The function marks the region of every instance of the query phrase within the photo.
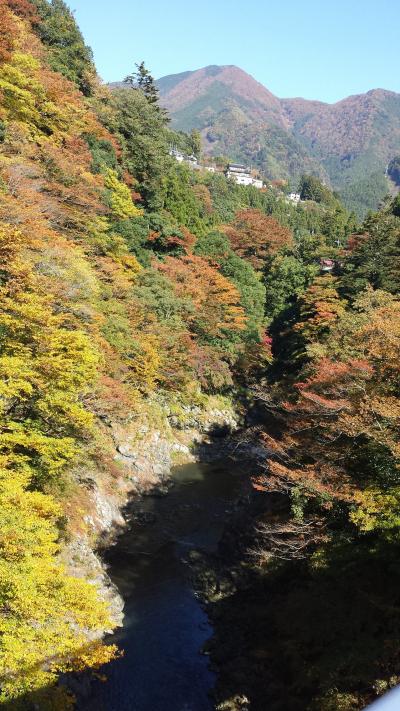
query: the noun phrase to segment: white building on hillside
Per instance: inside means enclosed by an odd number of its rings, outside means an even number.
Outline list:
[[[335,264],[335,262],[331,259],[326,259],[326,258],[320,260],[320,272],[323,273],[329,273],[333,271]]]
[[[250,169],[245,166],[241,164],[229,164],[226,171],[226,178],[232,178],[238,185],[252,185],[259,189],[263,187],[263,181],[258,178],[254,178],[251,174]]]
[[[179,162],[183,162],[185,157],[183,153],[180,151],[176,149],[172,148],[169,152],[169,155],[176,159]]]
[[[297,204],[298,203],[299,203],[301,199],[301,195],[298,193],[292,192],[287,196],[289,201],[290,201]]]
[[[232,178],[237,184],[242,185],[251,185],[253,180],[253,179],[248,168],[241,164],[229,164],[226,173],[226,178]]]
[[[190,166],[195,169],[200,169],[196,155],[187,155],[183,153],[179,150],[175,148],[171,148],[169,151],[169,155],[174,158],[180,163],[185,162]]]
[[[185,156],[184,160],[189,164],[192,166],[198,166],[198,160],[196,156],[192,155],[188,156]]]

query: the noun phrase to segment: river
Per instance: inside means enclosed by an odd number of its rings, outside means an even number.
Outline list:
[[[211,711],[214,707],[210,696],[215,680],[206,655],[200,651],[212,632],[208,618],[194,592],[187,557],[192,550],[215,552],[231,512],[245,491],[246,478],[231,462],[222,464],[188,464],[172,469],[172,487],[166,496],[148,496],[133,500],[128,509],[129,525],[106,556],[110,576],[125,600],[125,625],[112,638],[124,652],[124,657],[109,664],[105,670],[107,681],[92,681],[89,697],[78,704],[79,711]]]

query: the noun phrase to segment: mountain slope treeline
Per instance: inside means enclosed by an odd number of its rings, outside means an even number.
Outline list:
[[[391,476],[396,458],[394,423],[396,417],[397,279],[399,200],[360,226],[331,192],[319,185],[320,203],[309,199],[299,206],[288,204],[276,190],[237,186],[219,174],[204,173],[176,163],[167,153],[172,142],[192,150],[194,137],[171,131],[167,117],[155,97],[152,79],[144,88],[110,91],[97,79],[91,53],[63,0],[0,0],[0,390],[0,700],[5,708],[67,709],[74,701],[57,680],[61,673],[100,667],[119,652],[101,639],[114,625],[108,604],[102,599],[95,581],[74,577],[64,556],[65,544],[87,528],[85,473],[121,477],[109,426],[150,411],[153,402],[179,412],[187,405],[203,405],[209,398],[235,397],[249,387],[265,387],[286,414],[282,452],[299,450],[297,466],[284,459],[270,481],[286,481],[298,514],[326,520],[334,542],[355,532],[377,548],[397,545],[396,485]],[[307,427],[311,415],[333,448],[331,458],[315,468],[319,452],[311,448],[306,462],[301,459],[304,443],[286,417],[290,410]],[[394,663],[388,646],[381,672],[381,690],[390,682]],[[350,484],[347,459],[366,477]],[[321,264],[327,263],[342,275],[321,276]],[[303,411],[296,398],[315,404],[316,412]],[[330,404],[331,388],[339,388],[340,399]],[[364,443],[371,455],[364,469]],[[363,338],[370,348],[370,356],[362,350]],[[367,669],[368,692],[373,683]]]

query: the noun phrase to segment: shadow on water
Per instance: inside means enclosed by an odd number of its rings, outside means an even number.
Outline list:
[[[117,586],[125,601],[125,624],[109,641],[116,642],[124,652],[124,657],[109,664],[105,670],[107,681],[93,680],[83,699],[78,686],[78,711],[210,711],[213,707],[209,694],[214,685],[215,677],[209,666],[208,658],[200,650],[213,632],[209,621],[193,590],[187,558],[192,550],[216,551],[229,515],[245,492],[246,478],[232,462],[218,464],[190,464],[174,468],[172,475],[172,486],[167,496],[151,495],[132,501],[126,510],[131,523],[105,557],[111,579]]]

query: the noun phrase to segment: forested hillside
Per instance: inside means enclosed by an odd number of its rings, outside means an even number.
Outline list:
[[[390,188],[385,173],[387,166],[398,154],[400,147],[400,96],[394,92],[378,89],[331,104],[298,98],[279,99],[249,75],[236,66],[209,66],[196,71],[163,77],[158,82],[163,103],[170,112],[174,127],[183,130],[200,129],[205,151],[212,155],[225,155],[232,159],[256,165],[268,179],[289,179],[295,188],[302,173],[311,173],[321,178],[339,192],[346,207],[363,217],[369,209],[376,210]]]
[[[399,485],[400,241],[399,198],[371,217],[350,237],[333,273],[318,276],[289,306],[277,309],[269,328],[274,363],[253,389],[262,423],[252,431],[255,441],[263,442],[270,456],[262,472],[252,478],[259,504],[239,536],[241,550],[227,548],[228,564],[216,588],[208,587],[206,593],[217,630],[217,642],[211,654],[221,670],[219,686],[220,709],[246,708],[276,711],[351,711],[362,708],[399,682],[398,653],[400,610],[398,595],[399,577]],[[280,280],[273,279],[271,286],[274,295]],[[264,512],[260,513],[260,497],[264,499]],[[273,264],[268,280],[276,273]],[[222,587],[228,594],[215,594]]]
[[[324,185],[307,180],[319,192],[295,207],[276,190],[237,186],[220,174],[196,171],[169,156],[171,143],[193,150],[193,136],[173,133],[150,73],[144,83],[111,92],[96,76],[92,56],[64,0],[0,0],[0,389],[0,700],[6,709],[70,709],[72,697],[57,681],[61,673],[100,667],[119,652],[102,638],[115,622],[95,580],[75,576],[65,549],[83,530],[90,536],[87,477],[109,476],[111,489],[122,475],[109,427],[166,409],[180,415],[186,406],[204,407],[212,399],[225,398],[242,404],[259,399],[278,419],[280,435],[269,431],[269,418],[257,436],[275,451],[265,477],[254,482],[259,490],[279,489],[290,500],[293,531],[304,538],[304,585],[345,566],[367,609],[384,611],[365,634],[377,636],[374,660],[359,657],[356,671],[349,651],[322,684],[311,659],[307,690],[297,693],[312,708],[350,710],[397,680],[398,574],[398,450],[399,260],[400,210],[397,198],[361,226]],[[250,663],[248,696],[255,694],[254,709],[261,709],[257,673]],[[294,665],[292,694],[296,696],[301,675]],[[270,585],[263,555],[257,571]],[[285,653],[295,655],[289,633]],[[319,639],[309,655],[319,655]],[[277,555],[276,576],[283,575]],[[267,635],[259,644],[268,649]]]

